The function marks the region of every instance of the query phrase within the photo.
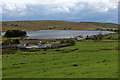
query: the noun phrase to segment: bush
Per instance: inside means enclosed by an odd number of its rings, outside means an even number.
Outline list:
[[[20,44],[20,41],[17,39],[13,40],[10,39],[6,40],[1,44],[4,45],[9,45],[16,44]]]
[[[20,44],[20,41],[17,39],[13,40],[12,39],[12,44]]]
[[[26,31],[16,30],[8,30],[5,34],[4,36],[7,37],[15,37],[26,36],[27,35]]]
[[[2,45],[10,45],[11,44],[11,40],[6,40],[2,42]]]
[[[2,52],[3,56],[5,54],[15,54],[16,52],[16,50],[8,49],[3,49]]]
[[[73,39],[69,39],[65,42],[72,44],[70,45],[75,45],[75,40]]]
[[[61,44],[65,44],[68,43],[72,45],[75,45],[75,40],[73,39],[63,39],[62,41],[61,39]]]

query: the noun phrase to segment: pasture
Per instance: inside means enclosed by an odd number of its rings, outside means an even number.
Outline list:
[[[2,56],[3,60],[2,59],[3,66],[2,70],[3,72],[3,78],[117,78],[118,72],[118,42],[113,40],[109,40],[97,41],[87,40],[89,41],[77,41],[76,45],[74,46],[65,47],[56,49],[48,49],[44,50],[42,49],[39,51],[31,52],[19,51],[21,50],[13,51],[8,54],[4,54],[4,52]]]

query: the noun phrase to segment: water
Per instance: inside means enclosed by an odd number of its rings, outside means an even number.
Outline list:
[[[25,38],[28,39],[55,39],[68,38],[72,38],[76,36],[83,35],[81,36],[85,36],[90,35],[88,36],[93,35],[95,35],[100,33],[100,31],[86,31],[72,30],[41,30],[37,31],[33,31],[27,32],[27,33],[29,37]],[[113,33],[115,32],[107,31],[101,31],[102,34],[106,34]]]
[[[74,30],[41,30],[37,31],[31,31],[27,32],[27,35],[30,36],[25,39],[55,39],[68,38],[72,38],[76,36],[83,35],[81,36],[85,36],[89,35],[87,36],[99,34],[101,32],[99,31],[88,31]],[[107,31],[101,31],[103,35],[104,34],[114,33],[115,32]],[[2,35],[6,34],[4,33],[6,32],[2,32]]]

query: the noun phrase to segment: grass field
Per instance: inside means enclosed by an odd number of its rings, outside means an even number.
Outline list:
[[[96,41],[98,42],[92,41],[83,41],[77,42],[75,46],[71,46],[57,49],[52,49],[44,50],[33,52],[16,51],[15,54],[9,53],[11,54],[4,54],[3,57],[3,69],[2,67],[3,73],[3,78],[117,78],[118,72],[118,49],[117,51],[118,46],[118,42],[116,41],[111,41],[108,40],[104,41]],[[73,49],[75,49],[78,48],[78,50],[74,51],[70,51]],[[60,51],[61,50],[63,51]]]
[[[118,40],[119,37],[118,34],[114,34],[112,35],[111,35],[103,37],[103,39],[109,39],[114,40]]]

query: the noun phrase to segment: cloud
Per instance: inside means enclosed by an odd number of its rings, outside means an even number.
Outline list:
[[[96,21],[105,22],[112,21],[117,23],[116,18],[117,18],[117,14],[118,4],[118,0],[51,0],[19,0],[21,1],[15,0],[4,0],[2,5],[0,5],[5,7],[2,7],[2,10],[3,20],[31,20],[36,19],[41,20],[45,19],[54,20],[60,20],[77,21]]]

